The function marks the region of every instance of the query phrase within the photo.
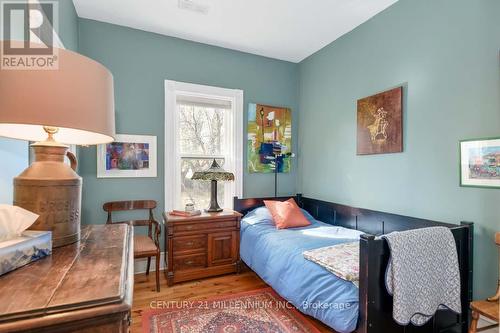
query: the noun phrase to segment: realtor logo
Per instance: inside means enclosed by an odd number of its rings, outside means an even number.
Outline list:
[[[56,33],[57,23],[58,5],[57,1],[35,1],[31,0],[17,1],[12,1],[0,0],[1,8],[1,37],[0,70],[31,70],[35,69],[46,70],[53,70],[58,69],[57,56],[57,48],[54,48],[54,39],[58,37]]]

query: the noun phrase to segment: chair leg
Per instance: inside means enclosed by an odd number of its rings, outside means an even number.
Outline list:
[[[477,328],[478,322],[480,316],[479,313],[473,310],[472,313],[472,320],[470,324],[470,327],[468,333],[475,333],[477,332]]]
[[[158,253],[155,257],[156,261],[155,274],[156,272],[156,291],[159,292],[160,292],[160,256]]]
[[[151,261],[151,257],[148,257],[147,260],[146,275],[149,275]]]
[[[499,279],[496,293],[495,295],[487,299],[487,300],[491,302],[495,302],[499,300],[500,298],[500,279]]]

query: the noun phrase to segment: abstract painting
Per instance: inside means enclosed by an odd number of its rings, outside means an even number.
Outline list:
[[[248,139],[247,143],[248,159],[248,171],[251,173],[260,173],[289,172],[290,170],[292,153],[291,149],[292,141],[292,128],[291,109],[283,107],[276,107],[258,104],[250,104],[248,111]]]
[[[380,93],[358,100],[357,105],[357,155],[378,154],[403,152],[402,108],[403,86]]]
[[[98,146],[97,167],[97,174],[98,178],[113,177],[156,177],[156,136],[130,135],[121,135],[117,134],[114,142]]]
[[[465,140],[460,142],[460,154],[461,164],[460,169],[461,178],[460,186],[488,187],[500,188],[500,138],[492,138],[490,139],[481,139]]]

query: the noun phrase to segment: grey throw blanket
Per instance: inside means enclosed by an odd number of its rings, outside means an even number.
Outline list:
[[[451,231],[445,227],[433,227],[400,232],[395,232],[382,236],[388,242],[391,252],[391,258],[386,273],[386,286],[388,291],[393,297],[393,318],[399,325],[407,325],[411,323],[417,326],[424,325],[435,313],[440,308],[446,307],[457,313],[461,313],[460,286],[460,278],[456,245]]]

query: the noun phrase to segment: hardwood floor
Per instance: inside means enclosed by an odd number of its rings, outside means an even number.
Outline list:
[[[253,272],[249,270],[238,275],[234,274],[211,278],[177,284],[168,288],[162,271],[161,280],[161,292],[156,292],[155,276],[154,272],[150,273],[149,277],[144,274],[136,274],[135,279],[131,333],[142,333],[141,318],[142,311],[151,309],[151,303],[158,301],[169,301],[200,300],[220,295],[231,294],[263,288],[268,286]],[[313,318],[307,317],[321,332],[335,332]],[[498,332],[498,329],[494,328],[483,333],[491,333]],[[481,320],[479,327],[488,326],[487,322]]]
[[[135,279],[131,333],[138,333],[142,332],[141,312],[151,309],[151,305],[158,301],[166,301],[201,300],[216,296],[236,293],[263,288],[268,286],[253,272],[247,271],[238,275],[234,274],[182,283],[167,288],[167,285],[163,273],[161,277],[161,290],[158,294],[155,290],[155,283],[154,272],[147,276],[144,274],[136,274]],[[334,332],[326,326],[312,318],[308,317],[313,324],[322,332]]]

